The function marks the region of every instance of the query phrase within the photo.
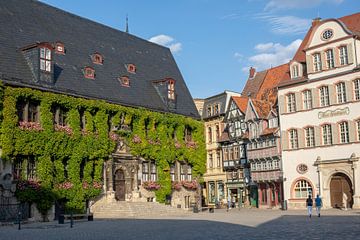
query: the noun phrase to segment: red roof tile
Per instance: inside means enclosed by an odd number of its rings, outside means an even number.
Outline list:
[[[247,107],[249,98],[247,97],[239,96],[241,97],[233,96],[232,97],[233,101],[234,101],[240,110],[241,110],[245,115]]]
[[[269,102],[255,99],[251,99],[251,103],[252,101],[254,108],[255,106],[255,111],[256,111],[260,119],[261,118],[267,118],[269,113],[270,113],[271,109],[271,104]]]

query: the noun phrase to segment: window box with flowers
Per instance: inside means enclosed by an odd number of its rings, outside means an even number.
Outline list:
[[[197,190],[198,186],[198,182],[194,180],[192,181],[181,181],[182,186],[186,189],[189,190],[193,190],[191,191]]]
[[[182,187],[182,183],[178,181],[174,181],[173,183],[172,181],[172,189],[178,191],[180,191]]]
[[[152,181],[144,181],[142,185],[144,188],[145,189],[149,191],[153,191],[158,190],[162,187],[161,186],[158,182]]]
[[[20,122],[19,123],[19,128],[22,130],[40,131],[44,130],[43,129],[40,124],[41,123],[36,122],[32,122],[22,121]]]
[[[62,132],[63,132],[70,136],[71,135],[73,134],[73,130],[68,126],[66,125],[64,126],[57,124],[55,126],[55,131]]]

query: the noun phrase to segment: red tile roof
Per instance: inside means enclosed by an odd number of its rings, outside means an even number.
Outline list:
[[[260,118],[267,118],[269,113],[270,113],[271,109],[271,105],[268,101],[264,101],[255,99],[251,99],[252,104],[253,103],[255,110]]]
[[[233,101],[234,101],[240,110],[241,110],[245,115],[247,107],[249,98],[247,97],[239,96],[241,97],[233,96],[232,97]]]

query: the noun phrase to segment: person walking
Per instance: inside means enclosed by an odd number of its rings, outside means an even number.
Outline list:
[[[309,218],[311,218],[312,213],[313,199],[312,200],[311,196],[310,194],[306,200],[306,203],[308,211]]]
[[[315,201],[316,211],[319,218],[320,216],[320,212],[322,205],[322,201],[321,197],[317,194]]]

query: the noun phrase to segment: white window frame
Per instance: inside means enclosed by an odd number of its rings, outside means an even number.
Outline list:
[[[354,89],[354,94],[355,100],[360,100],[360,79],[356,79],[353,81]]]
[[[305,110],[311,109],[312,107],[312,95],[310,90],[305,90],[305,92],[304,90],[302,94],[303,96],[303,106]]]
[[[335,66],[334,57],[334,53],[333,49],[327,49],[329,50],[325,51],[326,58],[327,68],[330,69],[334,68]]]
[[[358,120],[356,121],[357,127],[357,140],[360,141],[360,120]]]
[[[313,147],[315,146],[315,142],[314,129],[313,127],[307,127],[309,128],[305,128],[305,139],[306,147]]]
[[[300,180],[295,183],[293,191],[294,191],[294,197],[297,198],[301,198],[305,199],[308,198],[309,195],[312,195],[313,190],[311,184],[307,181],[303,179],[301,180]],[[297,195],[297,190],[300,193],[298,194]]]
[[[319,88],[320,96],[320,103],[321,107],[329,106],[330,102],[329,95],[329,90],[328,86],[323,86]]]
[[[339,47],[339,51],[340,65],[343,65],[341,66],[346,65],[348,64],[348,51],[347,46],[341,46]]]
[[[337,102],[340,103],[345,103],[347,100],[346,93],[346,89],[345,82],[341,82],[337,84],[336,83],[337,98]]]
[[[295,93],[290,93],[286,95],[287,101],[287,112],[295,112],[296,110],[296,106]]]
[[[313,55],[313,59],[314,71],[317,72],[321,71],[322,69],[321,57],[320,53],[316,53],[314,54]]]
[[[49,48],[45,47],[41,47],[40,50],[40,70],[47,72],[51,72],[51,50]]]
[[[298,147],[298,133],[296,129],[290,129],[288,133],[289,135],[290,149],[297,149]]]
[[[349,143],[349,126],[348,122],[344,121],[344,122],[339,123],[340,140],[340,143]]]
[[[292,68],[292,72],[293,78],[295,78],[299,77],[299,66],[298,65],[294,65]]]
[[[331,145],[332,143],[332,128],[330,124],[326,124],[322,126],[322,135],[323,145]]]

